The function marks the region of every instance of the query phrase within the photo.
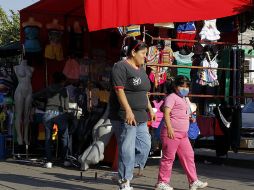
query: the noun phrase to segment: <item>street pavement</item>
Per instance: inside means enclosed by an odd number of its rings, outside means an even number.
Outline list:
[[[103,167],[95,169],[91,169],[83,173],[83,179],[80,178],[80,171],[76,168],[66,168],[59,166],[54,166],[53,168],[49,169],[44,168],[39,165],[21,164],[13,160],[9,160],[4,162],[0,162],[0,190],[76,190],[115,190],[118,188],[111,178],[114,173],[107,168]],[[217,165],[210,163],[197,162],[197,169],[200,179],[209,183],[207,190],[254,190],[254,170],[252,169],[228,166],[224,165]],[[144,177],[138,177],[133,179],[132,184],[135,190],[153,190],[157,179],[159,159],[152,159],[150,158],[147,166],[144,171]],[[187,180],[179,163],[176,161],[174,166],[171,184],[176,190],[181,190],[188,189],[188,185]],[[97,179],[94,178],[97,172]]]

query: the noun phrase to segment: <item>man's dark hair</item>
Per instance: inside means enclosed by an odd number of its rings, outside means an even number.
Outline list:
[[[58,84],[66,81],[66,76],[61,72],[57,72],[53,73],[53,79],[54,83]]]

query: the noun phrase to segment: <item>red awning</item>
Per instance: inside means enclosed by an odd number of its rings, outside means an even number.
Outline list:
[[[40,0],[40,1],[22,10],[21,11],[21,16],[24,14],[31,14],[47,16],[48,15],[54,16],[75,17],[82,17],[86,16],[89,30],[92,31],[109,28],[114,28],[120,26],[126,26],[132,24],[144,24],[166,22],[182,22],[204,20],[225,17],[237,14],[242,12],[251,7],[252,0]]]
[[[85,16],[84,11],[84,1],[86,0],[40,0],[40,1],[25,8],[20,11],[21,15],[24,13],[27,14],[38,15],[42,15],[47,16],[47,15],[63,16],[67,16],[65,17],[72,16],[83,17]]]
[[[126,26],[132,24],[142,24],[166,22],[182,22],[204,20],[219,18],[225,17],[238,14],[244,11],[249,8],[252,4],[252,0],[85,0],[85,11],[89,30],[92,31],[109,28],[114,28],[120,26]]]

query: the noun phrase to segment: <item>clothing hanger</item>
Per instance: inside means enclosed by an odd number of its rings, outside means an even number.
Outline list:
[[[192,52],[191,51],[187,46],[183,46],[179,51],[180,54],[183,55],[188,55]]]

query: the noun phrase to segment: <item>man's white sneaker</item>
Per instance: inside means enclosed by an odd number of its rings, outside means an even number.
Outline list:
[[[48,169],[52,168],[52,165],[54,165],[50,162],[48,162],[44,164],[44,168],[48,168]]]
[[[204,188],[208,186],[208,183],[207,182],[203,182],[199,180],[196,180],[196,181],[191,184],[190,183],[190,188],[188,189],[193,190],[195,190]]]
[[[130,181],[128,180],[119,180],[119,186],[120,186],[119,190],[133,190],[133,187],[130,186]]]
[[[173,189],[169,184],[165,183],[158,183],[156,186],[155,190],[173,190]]]

